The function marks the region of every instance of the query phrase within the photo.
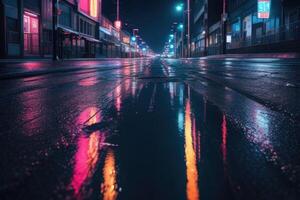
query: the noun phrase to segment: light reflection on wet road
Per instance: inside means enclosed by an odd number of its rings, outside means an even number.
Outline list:
[[[1,118],[0,133],[1,146],[0,199],[100,199],[109,200],[124,199],[135,200],[170,199],[174,200],[249,199],[298,199],[300,186],[299,137],[299,125],[295,119],[284,113],[257,102],[252,98],[231,87],[226,87],[211,77],[205,76],[209,71],[205,60],[196,61],[204,66],[199,70],[194,61],[178,62],[180,61],[141,59],[110,62],[110,66],[97,68],[95,62],[81,64],[88,65],[91,69],[60,74],[49,74],[41,76],[2,81],[7,87],[1,86]],[[225,65],[229,67],[235,63],[226,60]],[[228,73],[225,77],[236,76]]]

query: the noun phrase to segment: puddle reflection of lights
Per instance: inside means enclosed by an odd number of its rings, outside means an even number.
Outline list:
[[[172,103],[173,102],[175,95],[175,83],[173,82],[169,82],[169,92],[171,99]]]
[[[122,99],[121,92],[121,85],[119,85],[115,90],[115,106],[118,112],[121,110],[121,106],[122,102],[121,97]]]
[[[180,106],[183,106],[184,104],[184,86],[182,85],[180,85],[179,90],[179,98]]]
[[[183,109],[180,109],[178,113],[178,123],[177,121],[178,125],[179,133],[182,134],[183,133],[184,125],[184,116]]]
[[[225,66],[225,67],[232,66],[233,63],[230,61],[226,61],[224,62]]]
[[[80,81],[79,82],[78,84],[81,86],[88,87],[88,86],[92,86],[98,83],[98,81],[96,77],[89,77],[91,78],[87,78]]]
[[[101,132],[97,131],[88,136],[83,134],[78,138],[77,146],[77,150],[75,156],[74,170],[72,178],[71,185],[74,190],[75,195],[79,198],[81,198],[82,193],[85,192],[83,188],[86,182],[87,183],[94,173],[98,162],[100,150],[102,148],[100,144],[104,141],[104,137],[99,133]],[[82,112],[78,119],[78,123],[81,124],[85,123],[87,125],[91,125],[100,122],[100,115],[96,108],[92,107]]]
[[[32,62],[27,62],[22,65],[24,66],[26,70],[35,70],[39,68],[41,68],[41,64],[40,63]]]
[[[192,126],[192,122],[191,117],[192,117],[191,113],[191,109],[190,100],[188,99],[186,104],[185,117],[185,129],[184,127],[185,143],[184,147],[185,149],[186,171],[187,175],[187,183],[186,187],[187,197],[188,200],[198,200],[199,198],[198,176],[198,174],[197,163],[195,150],[193,147]]]
[[[221,145],[223,160],[226,164],[227,158],[227,126],[226,117],[223,113],[222,128],[221,126],[222,131],[221,129],[222,133],[222,147]]]
[[[107,154],[106,157],[103,170],[103,182],[101,185],[101,192],[103,196],[103,200],[113,200],[117,199],[118,194],[117,175],[116,165],[115,156],[113,150],[109,149]]]
[[[255,116],[256,122],[261,129],[264,134],[268,134],[269,132],[269,120],[268,115],[260,110],[256,110]]]
[[[125,85],[125,89],[127,94],[128,93],[130,89],[130,85],[131,83],[130,79],[126,79],[124,83]]]
[[[136,78],[133,78],[132,80],[131,89],[131,93],[134,98],[136,94],[137,85],[137,81]]]

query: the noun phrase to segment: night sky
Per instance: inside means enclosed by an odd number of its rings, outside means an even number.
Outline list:
[[[125,28],[139,28],[140,32],[139,33],[146,43],[156,52],[161,52],[165,41],[166,41],[171,28],[172,22],[177,21],[178,17],[174,11],[175,0],[120,0],[120,14],[124,29]],[[114,21],[116,17],[116,0],[103,0],[102,4],[103,6],[102,10],[104,15],[111,20]],[[124,23],[128,24],[128,26],[124,28]]]

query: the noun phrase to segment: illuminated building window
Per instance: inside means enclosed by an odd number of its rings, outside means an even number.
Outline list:
[[[24,19],[23,26],[25,27],[23,28],[24,34],[24,50],[25,54],[38,54],[39,52],[39,20],[37,15],[27,12],[25,12],[23,17]]]

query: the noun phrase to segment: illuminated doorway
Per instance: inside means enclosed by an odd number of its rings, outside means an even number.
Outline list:
[[[38,16],[32,13],[28,12],[24,12],[24,54],[27,55],[39,55],[39,21]]]

